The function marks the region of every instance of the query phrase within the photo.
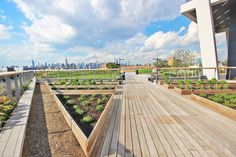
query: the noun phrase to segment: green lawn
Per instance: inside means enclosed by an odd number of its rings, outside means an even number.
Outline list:
[[[141,69],[138,69],[139,74],[151,74],[152,73],[152,69],[143,68],[139,68]]]
[[[40,72],[36,72],[36,77],[39,78],[57,78],[74,79],[111,79],[115,78],[119,76],[119,71],[117,70],[79,70],[77,71],[50,71],[46,72],[42,71]]]

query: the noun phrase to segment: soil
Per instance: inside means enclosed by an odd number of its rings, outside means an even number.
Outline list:
[[[83,151],[71,130],[64,118],[62,114],[54,101],[53,97],[45,85],[36,85],[36,87],[32,103],[28,124],[25,137],[25,141],[22,154],[23,157],[62,157],[60,156],[67,157],[85,157]]]
[[[91,100],[89,99],[93,96],[91,95],[85,95],[85,100],[88,100],[89,104],[85,106],[81,104],[82,103],[78,101],[78,98],[82,95],[67,95],[67,96],[71,97],[69,99],[65,99],[64,97],[65,95],[58,95],[58,97],[66,109],[70,114],[73,118],[77,124],[86,136],[87,138],[90,135],[98,120],[102,113],[102,111],[97,111],[96,108],[97,104],[98,106],[97,100],[101,98],[102,98],[103,95],[101,94],[96,94],[96,96]],[[89,115],[93,117],[93,121],[89,123],[81,122],[81,118],[82,119],[84,115]],[[73,105],[79,106],[85,113],[85,114],[81,116],[76,113],[74,107],[73,109]],[[73,100],[75,101],[74,104],[72,105],[68,104],[67,105],[67,100]],[[105,109],[105,107],[109,100],[110,99],[107,99],[107,100],[100,104],[98,105],[103,105]],[[112,96],[110,95],[104,95],[108,98],[109,98]]]

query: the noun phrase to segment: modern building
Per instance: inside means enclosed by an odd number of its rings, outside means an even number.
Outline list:
[[[231,67],[236,66],[236,0],[187,0],[181,7],[181,13],[190,19],[198,24],[199,39],[200,43],[201,55],[202,63],[203,67],[217,67],[218,60],[217,55],[217,50],[216,45],[215,34],[218,33],[225,32],[227,41],[228,51],[228,66]],[[214,77],[217,78],[219,77],[218,71],[211,69],[206,69],[202,72],[210,79]],[[227,78],[231,79],[236,77],[236,69],[228,71]]]

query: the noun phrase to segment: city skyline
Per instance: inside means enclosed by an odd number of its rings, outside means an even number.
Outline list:
[[[72,0],[59,2],[54,0],[49,2],[45,8],[45,2],[41,1],[3,0],[0,3],[0,66],[4,66],[17,65],[21,66],[31,64],[32,58],[41,62],[63,62],[65,57],[74,62],[107,62],[112,61],[116,58],[128,58],[132,64],[142,64],[152,62],[152,57],[157,57],[165,59],[172,55],[173,51],[177,48],[181,48],[188,49],[200,56],[199,47],[197,25],[186,18],[179,13],[180,5],[186,1],[182,0],[174,0],[171,6],[163,0],[150,0],[146,3],[136,3],[132,0],[128,0],[125,2],[118,2],[110,3],[109,0],[93,0],[85,2],[81,2]],[[226,40],[220,35],[217,36],[218,56],[223,60],[226,56]]]

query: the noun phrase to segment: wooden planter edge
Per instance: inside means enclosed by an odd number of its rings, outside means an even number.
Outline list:
[[[236,121],[236,110],[233,109],[229,107],[225,106],[224,105],[213,101],[206,98],[204,98],[195,94],[191,94],[191,99],[197,102],[203,106],[208,108],[212,110],[217,112],[218,113],[231,119]]]

